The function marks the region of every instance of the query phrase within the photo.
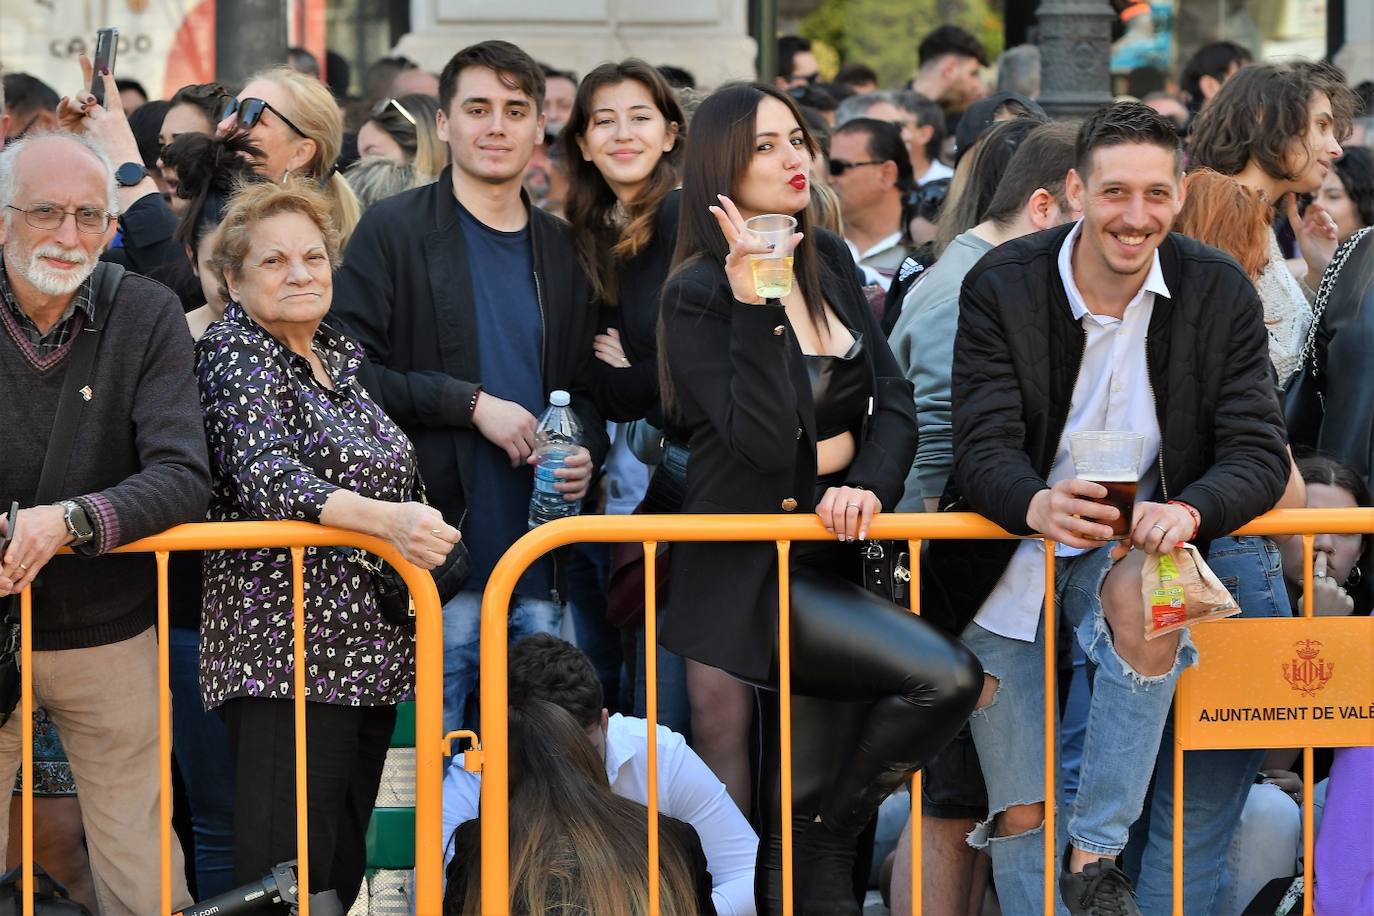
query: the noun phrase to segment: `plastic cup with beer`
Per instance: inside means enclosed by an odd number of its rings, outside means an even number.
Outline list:
[[[1069,445],[1076,477],[1100,484],[1108,491],[1106,497],[1094,501],[1117,508],[1120,514],[1116,520],[1095,520],[1111,526],[1114,538],[1124,538],[1129,536],[1144,440],[1144,434],[1120,431],[1078,431],[1070,434]]]
[[[792,238],[797,228],[797,220],[791,216],[780,214],[764,214],[746,220],[744,226],[751,242],[771,247],[769,253],[750,256],[756,294],[763,299],[781,299],[790,293],[793,281],[793,245]]]

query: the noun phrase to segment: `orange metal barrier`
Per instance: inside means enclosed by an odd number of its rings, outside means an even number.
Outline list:
[[[507,613],[515,585],[527,566],[552,549],[575,543],[642,542],[645,550],[646,712],[651,736],[657,724],[655,551],[659,542],[692,541],[776,541],[779,555],[779,699],[781,710],[781,762],[782,824],[791,824],[791,766],[788,553],[791,542],[832,538],[817,518],[762,515],[657,516],[632,515],[575,518],[546,523],[523,537],[502,557],[489,580],[482,604],[480,709],[484,733],[481,755],[468,761],[470,769],[481,771],[482,914],[500,916],[509,908],[508,854],[488,855],[487,850],[509,850],[508,796],[507,669]],[[869,536],[878,539],[908,539],[912,557],[918,557],[923,539],[992,539],[1012,537],[994,524],[973,513],[881,514],[874,519]],[[1250,535],[1305,534],[1307,614],[1311,614],[1312,533],[1374,533],[1374,510],[1300,510],[1274,511],[1235,533]],[[1045,799],[1056,799],[1057,704],[1053,549],[1045,552]],[[657,766],[655,743],[649,740],[648,815],[650,913],[658,915]],[[912,785],[912,914],[921,914],[920,774]],[[784,914],[793,913],[791,830],[782,830]],[[1207,700],[1209,688],[1190,670],[1180,682],[1180,713],[1194,696]],[[1182,836],[1182,737],[1175,748],[1175,837]],[[1307,916],[1311,914],[1311,804],[1309,784],[1304,801],[1307,884]],[[1047,803],[1044,828],[1044,861],[1054,862],[1056,811]],[[1182,846],[1174,843],[1174,914],[1182,914]],[[1223,627],[1254,623],[1282,623],[1286,621],[1219,621],[1194,628],[1195,636],[1228,633]],[[1052,914],[1057,876],[1047,867],[1044,879],[1044,912]],[[1374,658],[1374,620],[1348,621],[1365,628],[1365,659]],[[919,613],[919,564],[912,563],[912,611]],[[1308,735],[1287,731],[1284,747],[1305,743]],[[1303,752],[1310,782],[1312,747]],[[1374,743],[1373,733],[1360,743]],[[1192,731],[1179,730],[1194,741]]]
[[[118,547],[116,553],[154,553],[158,580],[159,721],[161,772],[161,896],[160,913],[171,913],[171,710],[167,572],[169,552],[229,549],[290,548],[292,559],[294,603],[293,618],[297,826],[300,915],[309,916],[307,795],[308,763],[306,758],[304,632],[302,564],[306,547],[355,547],[376,554],[397,570],[405,581],[414,600],[416,615],[416,913],[439,914],[442,908],[442,814],[441,785],[444,756],[442,732],[442,644],[440,607],[432,576],[404,560],[392,544],[367,535],[301,522],[229,522],[182,525],[156,536]],[[32,697],[31,594],[27,588],[21,597],[23,695],[20,705],[23,785],[22,829],[24,916],[33,916],[33,808]]]

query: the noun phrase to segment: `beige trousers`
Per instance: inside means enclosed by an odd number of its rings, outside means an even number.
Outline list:
[[[34,703],[45,707],[57,727],[75,777],[96,894],[102,916],[152,916],[160,910],[159,743],[157,713],[157,646],[153,627],[120,643],[90,648],[33,653]],[[17,711],[0,731],[0,773],[16,773],[20,765],[21,717]],[[172,906],[174,911],[190,905],[180,844],[172,834]],[[8,818],[0,817],[0,850],[8,847]]]

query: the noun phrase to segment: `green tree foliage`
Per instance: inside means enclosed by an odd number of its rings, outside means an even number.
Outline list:
[[[800,32],[804,36],[834,49],[842,62],[863,62],[877,71],[881,84],[887,88],[906,85],[915,72],[917,44],[926,34],[943,23],[938,8],[951,5],[934,0],[822,0],[821,5],[801,22]],[[1003,43],[1002,23],[992,0],[962,0],[962,11],[948,21],[967,29],[981,39],[993,60],[1001,52]]]

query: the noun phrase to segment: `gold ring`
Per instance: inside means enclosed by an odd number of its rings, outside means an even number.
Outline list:
[[[1162,534],[1168,534],[1165,528],[1157,524],[1153,525],[1151,530],[1158,530]]]

